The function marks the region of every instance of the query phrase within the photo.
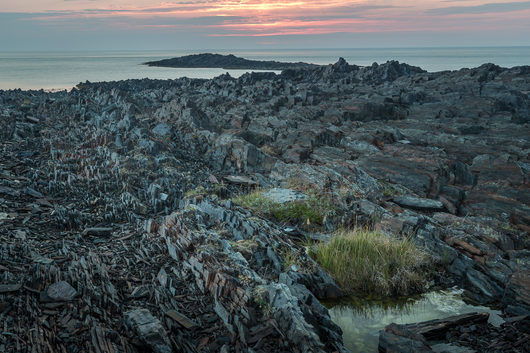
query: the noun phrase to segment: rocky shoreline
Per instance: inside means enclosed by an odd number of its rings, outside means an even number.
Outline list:
[[[501,68],[492,64],[449,72],[427,73],[419,68],[395,62],[361,68],[342,61],[323,67],[285,70],[281,73],[249,73],[235,79],[226,74],[213,79],[141,80],[81,84],[70,92],[0,91],[0,242],[0,316],[4,325],[0,338],[0,351],[99,352],[207,352],[346,352],[339,328],[318,301],[343,295],[331,277],[307,255],[301,242],[305,238],[326,239],[335,228],[369,224],[393,236],[406,235],[431,254],[439,266],[438,284],[461,286],[471,302],[500,307],[520,339],[529,336],[511,317],[523,317],[530,312],[530,178],[530,67]],[[328,194],[338,209],[316,232],[264,218],[234,203],[231,198],[256,187],[290,189],[299,185]],[[512,335],[496,333],[487,328],[467,333],[503,347]],[[461,339],[456,344],[476,350],[477,344]],[[296,258],[296,265],[287,265],[287,256]],[[528,347],[528,339],[515,349]]]

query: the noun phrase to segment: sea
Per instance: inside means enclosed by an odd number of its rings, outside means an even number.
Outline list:
[[[165,51],[105,51],[53,52],[0,52],[0,89],[22,89],[69,90],[81,82],[88,81],[92,82],[147,78],[156,79],[173,79],[181,77],[198,78],[212,78],[227,72],[234,77],[244,74],[247,70],[227,70],[216,68],[185,69],[150,67],[141,64],[145,62],[185,55],[212,52],[223,54],[230,54],[256,60],[271,60],[291,62],[306,62],[318,64],[332,64],[342,57],[352,64],[363,66],[394,60],[421,67],[429,72],[477,67],[484,63],[492,63],[505,67],[524,65],[530,65],[530,47],[430,48],[330,49],[232,50],[212,50],[190,51],[183,50]]]

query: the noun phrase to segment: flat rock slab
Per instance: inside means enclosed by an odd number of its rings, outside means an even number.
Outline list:
[[[22,284],[0,284],[0,293],[5,293],[18,291],[22,286]]]
[[[46,293],[51,300],[58,301],[70,301],[74,299],[77,294],[77,292],[71,285],[64,281],[60,281],[49,286],[49,287]]]
[[[404,327],[415,334],[419,334],[429,340],[443,339],[447,331],[452,328],[457,326],[484,323],[488,322],[489,313],[469,313],[450,317],[443,319],[437,319],[414,324],[404,325]]]
[[[223,179],[233,184],[240,185],[244,185],[251,186],[259,184],[255,181],[245,176],[225,176]]]
[[[276,203],[280,203],[281,204],[293,201],[297,201],[304,200],[308,199],[308,196],[304,194],[292,189],[278,188],[273,188],[263,193],[263,196],[267,198]]]
[[[450,349],[457,346],[449,345],[442,346],[438,345],[435,349],[429,345],[428,340],[442,340],[445,336],[446,332],[456,327],[465,325],[484,324],[488,321],[489,313],[469,313],[442,319],[432,320],[419,323],[403,325],[398,325],[394,323],[386,326],[384,330],[380,331],[378,352],[384,353],[413,353],[420,352],[424,353],[431,352],[454,352],[456,353],[473,352],[473,350],[450,350]],[[445,347],[449,350],[440,350]]]
[[[424,211],[444,211],[444,205],[441,201],[430,199],[422,198],[411,196],[400,196],[393,198],[394,202],[403,207]]]
[[[124,314],[125,324],[137,335],[139,339],[155,353],[171,353],[172,351],[170,341],[167,334],[160,321],[156,318],[146,309],[136,309],[127,312]]]
[[[112,228],[102,227],[98,227],[96,228],[86,228],[83,232],[82,234],[85,236],[110,236],[113,230]]]
[[[433,352],[424,337],[421,336],[406,329],[406,327],[392,323],[385,328],[385,330],[380,331],[378,352],[383,353],[428,353]]]

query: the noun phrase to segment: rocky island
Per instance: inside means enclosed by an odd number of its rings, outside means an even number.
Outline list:
[[[188,68],[217,68],[228,69],[259,70],[273,70],[280,71],[290,69],[307,69],[319,67],[319,65],[305,63],[301,62],[293,63],[273,61],[250,60],[232,55],[226,55],[207,53],[202,54],[197,54],[156,61],[146,62],[145,65],[159,67]]]
[[[429,257],[432,267],[427,286],[462,287],[467,301],[502,309],[503,323],[495,328],[487,322],[488,314],[478,313],[407,326],[391,325],[381,332],[380,352],[433,352],[433,340],[444,344],[446,351],[484,351],[523,352],[529,350],[530,276],[530,67],[502,68],[489,63],[473,69],[432,73],[395,61],[360,68],[341,59],[331,66],[286,68],[282,73],[248,73],[236,79],[226,74],[213,79],[137,80],[81,84],[69,92],[0,91],[0,296],[0,352],[346,352],[341,331],[319,300],[343,297],[348,291],[316,255],[313,246],[327,245],[339,230],[361,228],[383,234],[388,240],[405,238]],[[386,295],[403,291],[398,282]]]

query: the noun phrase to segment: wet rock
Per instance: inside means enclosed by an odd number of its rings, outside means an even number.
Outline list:
[[[472,328],[478,325],[487,325],[488,313],[470,313],[438,320],[433,320],[415,324],[401,325],[391,324],[385,327],[385,330],[380,332],[379,348],[379,352],[466,352],[475,350],[470,350],[465,347],[455,347],[449,344],[440,344],[438,340],[443,340],[450,331],[464,327],[468,327]],[[431,346],[430,342],[434,342],[438,343]]]
[[[402,353],[425,352],[433,352],[423,336],[414,333],[402,327],[395,324],[391,324],[385,328],[385,330],[380,332],[378,351],[381,353],[391,352]]]

